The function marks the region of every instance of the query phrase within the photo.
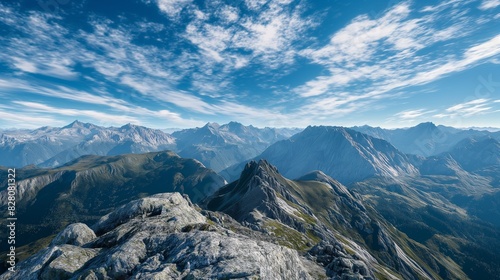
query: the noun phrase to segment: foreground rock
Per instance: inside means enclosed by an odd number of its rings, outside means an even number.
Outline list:
[[[244,279],[317,279],[326,277],[325,270],[316,264],[300,256],[295,250],[271,243],[255,237],[258,233],[248,236],[232,231],[207,218],[194,208],[188,200],[178,193],[165,193],[156,195],[131,202],[100,219],[91,229],[81,224],[74,224],[69,226],[55,238],[51,245],[18,265],[15,273],[8,272],[0,276],[0,279],[161,279],[212,279],[216,278],[231,279],[239,278]],[[225,220],[231,219],[225,215]],[[226,221],[230,224],[236,221]],[[95,231],[97,236],[93,237]]]

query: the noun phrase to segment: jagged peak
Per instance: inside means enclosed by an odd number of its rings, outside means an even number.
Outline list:
[[[131,123],[128,123],[120,127],[122,129],[136,129],[142,127]]]
[[[240,132],[245,130],[246,128],[246,126],[238,122],[232,121],[228,123],[221,126],[221,128],[227,129],[229,131],[236,132]]]
[[[229,121],[231,122],[227,123],[228,126],[233,127],[244,127],[244,125],[238,122],[234,121]]]
[[[272,174],[279,174],[279,172],[277,168],[264,159],[260,159],[259,161],[252,160],[246,164],[241,176],[242,177],[246,177],[243,175],[255,175],[259,173],[264,172]]]
[[[432,122],[424,122],[422,123],[421,123],[415,126],[414,128],[419,129],[430,129],[435,130],[433,129],[438,129],[438,127]]]
[[[78,121],[80,120],[76,120],[71,123],[63,127],[63,129],[66,128],[74,128],[89,127],[93,125],[89,123],[85,123]]]
[[[500,142],[494,138],[490,136],[486,136],[484,137],[469,137],[464,139],[459,142],[453,147],[452,151],[455,150],[463,149],[467,147],[470,148],[478,147],[479,148],[484,148],[490,146],[496,146],[500,145]]]
[[[218,123],[214,122],[207,122],[203,128],[210,128],[217,129],[221,126]]]
[[[309,126],[305,129],[302,131],[307,133],[316,132],[329,132],[338,133],[357,134],[364,134],[353,129],[341,126],[325,126],[321,125],[319,126]]]

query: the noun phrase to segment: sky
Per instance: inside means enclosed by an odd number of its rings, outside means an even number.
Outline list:
[[[457,127],[500,127],[500,0],[394,1],[355,0],[351,1],[271,0],[198,1],[194,0],[32,0],[10,1],[0,0],[0,128],[34,128],[42,126],[63,126],[76,119],[104,126],[119,126],[129,123],[155,128],[182,128],[200,126],[208,122],[225,123],[235,121],[260,127],[304,127],[308,125],[369,125],[390,128],[411,126],[427,121]]]

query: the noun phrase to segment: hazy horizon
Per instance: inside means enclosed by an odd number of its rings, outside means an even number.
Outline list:
[[[280,127],[262,126],[258,126],[251,124],[246,124],[241,122],[235,121],[230,121],[226,123],[208,122],[200,126],[184,127],[183,128],[177,127],[178,128],[170,127],[158,127],[160,128],[144,126],[139,124],[126,123],[121,125],[103,126],[90,122],[84,122],[76,119],[71,122],[61,126],[43,126],[31,128],[22,128],[6,127],[4,128],[0,127],[0,131],[28,130],[34,130],[39,129],[44,127],[61,128],[68,126],[76,122],[87,123],[98,126],[106,128],[119,128],[128,125],[133,125],[145,127],[147,128],[160,130],[170,134],[171,133],[185,129],[200,128],[210,124],[224,125],[233,122],[241,124],[245,126],[251,126],[262,129],[263,128],[304,129],[309,126],[322,126],[343,127],[347,128],[369,126],[369,127],[385,129],[391,130],[398,129],[406,129],[410,128],[426,123],[431,123],[438,127],[441,126],[450,127],[463,130],[473,129],[474,130],[486,130],[491,132],[495,132],[500,131],[500,127],[478,127],[474,126],[470,127],[457,127],[426,121],[417,124],[413,126],[390,127],[378,126],[373,126],[366,124],[361,124],[349,126],[337,125],[333,124],[329,125],[317,125],[313,124],[302,127],[286,126]]]

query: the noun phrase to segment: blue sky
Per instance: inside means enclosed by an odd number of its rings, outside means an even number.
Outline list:
[[[165,0],[37,0],[0,1],[0,128],[28,128],[65,125],[75,119],[105,126],[116,126],[131,123],[158,128],[200,126],[207,122],[237,121],[258,126],[286,126],[303,127],[309,125],[369,125],[387,127],[406,127],[426,121],[459,127],[480,126],[500,127],[500,0],[398,1],[337,1],[249,0],[227,1]]]

